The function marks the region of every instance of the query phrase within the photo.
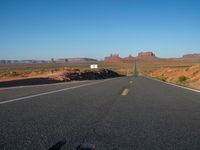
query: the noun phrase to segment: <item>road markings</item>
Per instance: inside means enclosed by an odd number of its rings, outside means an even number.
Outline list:
[[[131,84],[134,82],[132,81],[128,82]]]
[[[160,82],[166,84],[170,85],[184,89],[189,90],[191,91],[200,93],[200,90],[198,90],[186,87],[178,85],[172,83],[166,82],[156,79],[150,78],[151,77],[146,77],[146,78]]]
[[[126,88],[126,90],[125,88],[121,94],[123,96],[127,96],[129,91],[130,90]]]
[[[89,85],[94,85],[108,81],[118,79],[120,78],[113,78],[111,79],[106,79],[102,81],[99,81],[85,84],[72,87],[65,88],[57,90],[46,92],[32,95],[18,98],[8,100],[0,102],[0,105],[13,102],[18,101],[19,101],[31,98],[42,96],[56,93],[64,91],[66,91],[82,87],[91,86]]]

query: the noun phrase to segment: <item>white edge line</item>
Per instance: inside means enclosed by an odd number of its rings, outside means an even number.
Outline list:
[[[69,90],[78,88],[87,86],[91,85],[95,85],[96,84],[101,83],[112,80],[117,79],[119,79],[119,76],[118,78],[106,79],[102,81],[99,81],[85,84],[71,87],[66,88],[52,91],[41,93],[28,96],[18,98],[7,100],[0,102],[0,105],[13,102],[27,99],[35,97],[37,97],[50,94],[56,93]]]
[[[200,90],[192,89],[192,88],[184,87],[184,86],[177,85],[169,82],[165,82],[157,79],[154,79],[155,78],[145,77],[145,78],[148,78],[148,79],[155,80],[155,81],[158,81],[158,82],[165,83],[165,84],[172,85],[172,86],[178,87],[183,89],[190,90],[191,91],[200,93]],[[143,76],[144,77],[144,76]]]

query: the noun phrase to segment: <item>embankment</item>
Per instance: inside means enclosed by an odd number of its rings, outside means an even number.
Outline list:
[[[64,82],[76,81],[87,80],[98,80],[117,77],[123,76],[111,70],[107,69],[99,69],[97,70],[88,70],[82,71],[78,70],[74,71],[67,71],[59,72],[52,74],[43,76],[35,77],[24,78],[13,80],[5,81],[1,81],[0,84],[0,88],[7,87],[22,86],[29,85],[48,84]]]

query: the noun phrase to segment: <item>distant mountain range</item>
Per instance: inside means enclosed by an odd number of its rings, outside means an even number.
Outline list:
[[[160,58],[156,56],[153,52],[139,52],[137,56],[133,57],[135,56],[130,55],[127,57],[123,58],[118,55],[120,54],[111,54],[110,56],[103,58],[105,59],[100,62],[109,63],[119,63],[130,62],[134,62],[135,60],[139,60],[143,61],[148,60],[146,61],[153,60],[159,60],[165,59],[170,60],[175,60],[192,59],[200,59],[200,52],[198,55],[197,53],[193,54],[188,54],[181,56],[183,57],[177,58]],[[98,62],[98,60],[97,59],[89,58],[60,58],[62,59],[40,60],[0,60],[0,64],[37,64],[54,63],[91,63]]]
[[[0,60],[0,64],[39,64],[48,63],[51,61],[41,60]]]
[[[162,58],[158,57],[152,52],[142,52],[138,53],[138,55],[134,57],[135,56],[130,55],[127,57],[123,58],[118,55],[119,54],[111,54],[110,56],[106,57],[105,57],[103,62],[106,63],[119,63],[130,62],[134,62],[135,60],[139,61],[143,61],[160,60],[176,60],[193,59],[200,59],[200,54],[191,54],[183,55],[182,57],[178,58]]]
[[[97,60],[96,59],[88,58],[63,58],[61,59],[57,59],[53,60],[55,59],[47,60],[0,60],[0,64],[43,64],[47,63],[45,64],[50,63],[86,63],[93,62],[97,62]]]
[[[87,58],[65,58],[63,59],[59,59],[53,60],[52,58],[51,62],[54,63],[81,63],[94,62],[99,61],[97,59]]]
[[[191,54],[183,55],[183,58],[200,58],[200,54],[196,54],[198,53],[194,54]]]
[[[104,58],[104,62],[107,63],[121,63],[128,62],[132,62],[136,60],[151,60],[158,59],[158,57],[156,57],[156,55],[152,52],[141,52],[137,54],[139,55],[135,57],[131,55],[127,56],[129,57],[122,58],[117,54],[112,54],[109,56]]]

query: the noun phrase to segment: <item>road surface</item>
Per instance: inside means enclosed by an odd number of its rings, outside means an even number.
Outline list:
[[[175,150],[200,150],[200,93],[184,89],[142,77],[123,77],[107,80],[89,81],[49,85],[16,88],[0,89],[0,150],[45,150],[50,149],[73,150],[86,146],[95,147],[95,150]]]

